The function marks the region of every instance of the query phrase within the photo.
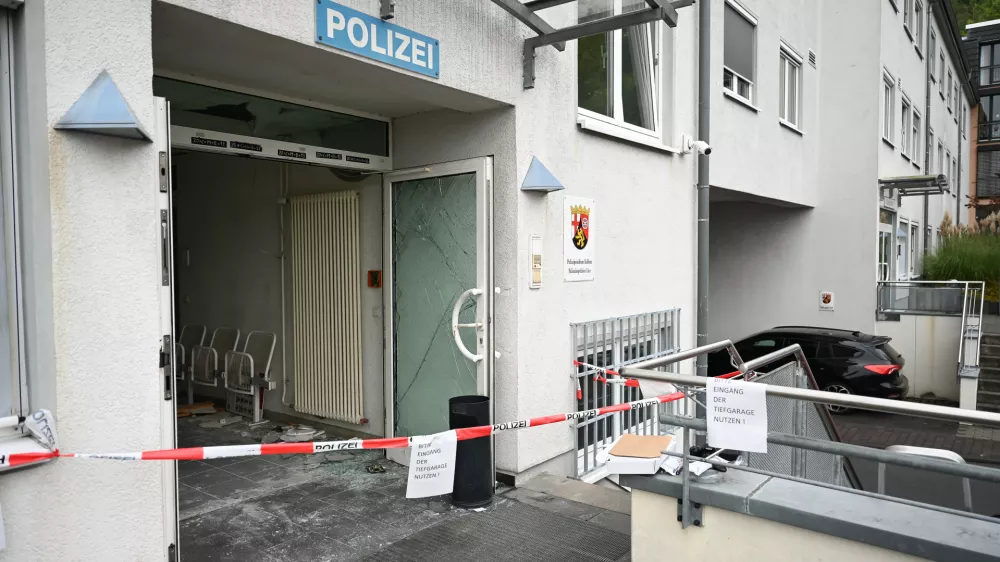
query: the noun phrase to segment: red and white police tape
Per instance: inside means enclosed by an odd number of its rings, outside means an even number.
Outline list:
[[[231,457],[283,454],[312,454],[334,451],[372,449],[408,448],[413,442],[427,436],[404,437],[333,441],[219,446],[172,449],[125,453],[51,453],[49,457],[122,460],[200,460]],[[546,416],[511,422],[455,430],[458,441],[489,436],[501,431],[514,430],[551,424],[577,419],[586,419],[609,413],[637,409],[681,399],[685,396],[681,391],[667,395],[578,412]]]
[[[135,461],[142,460],[202,460],[220,458],[267,455],[310,454],[349,450],[402,448],[411,447],[415,441],[426,440],[432,436],[403,437],[314,442],[239,445],[184,448],[120,453],[61,453],[57,450],[50,452],[13,453],[0,460],[0,465],[15,466],[50,458],[102,459]],[[504,431],[535,427],[579,419],[587,419],[610,413],[634,410],[678,400],[686,396],[682,391],[656,397],[582,411],[544,416],[523,420],[454,430],[459,441],[484,437]],[[739,371],[720,376],[720,378],[732,378],[739,375]]]

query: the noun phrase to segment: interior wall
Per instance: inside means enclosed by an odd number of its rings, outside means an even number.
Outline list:
[[[253,330],[276,333],[277,341],[271,365],[271,379],[277,381],[277,389],[265,393],[265,410],[313,419],[282,403],[283,380],[293,380],[292,260],[290,207],[285,206],[285,306],[286,332],[285,359],[281,339],[281,218],[278,201],[282,196],[280,181],[282,162],[190,151],[174,152],[175,261],[177,330],[186,323],[207,325],[209,338],[213,329],[223,326],[239,328],[243,336]],[[323,422],[374,435],[383,434],[382,307],[381,290],[366,287],[366,271],[382,268],[381,176],[371,175],[358,182],[343,181],[328,168],[284,163],[288,168],[288,197],[355,188],[360,194],[360,243],[361,269],[358,273],[361,290],[364,414],[369,423],[360,426],[322,418]],[[223,398],[222,390],[196,385],[196,393]],[[295,395],[290,385],[284,402],[291,404]]]

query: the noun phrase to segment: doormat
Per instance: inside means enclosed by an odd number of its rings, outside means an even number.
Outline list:
[[[365,562],[420,562],[430,560],[442,562],[465,562],[479,560],[541,561],[564,562],[614,562],[630,560],[630,536],[598,525],[560,515],[525,504],[514,502],[497,502],[484,512],[470,512],[447,520],[409,536],[365,558]]]

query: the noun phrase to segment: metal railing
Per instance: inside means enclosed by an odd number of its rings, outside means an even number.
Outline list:
[[[604,369],[616,370],[646,360],[664,357],[680,350],[679,335],[680,309],[669,309],[635,315],[571,324],[571,336],[574,361],[584,364],[575,368],[571,374],[577,394],[577,412],[638,400],[642,397],[640,389],[603,381]],[[577,421],[576,474],[583,481],[594,482],[606,476],[603,465],[598,459],[599,452],[624,433],[657,435],[660,431],[660,425],[657,421],[658,407],[624,412],[618,412]],[[674,413],[682,405],[671,403],[661,407]]]
[[[980,121],[978,124],[978,141],[983,142],[1000,141],[1000,121]]]
[[[1000,469],[961,463],[891,450],[882,450],[771,430],[769,426],[767,443],[846,458],[851,457],[871,460],[876,462],[991,482],[1000,483]],[[681,428],[682,453],[665,453],[682,459],[681,523],[684,528],[693,523],[690,489],[692,475],[690,463],[698,461],[737,470],[744,470],[764,475],[896,502],[996,523],[996,519],[963,511],[866,491],[850,486],[820,481],[796,474],[789,474],[748,465],[731,464],[718,458],[706,459],[690,455],[690,430],[701,432],[707,431],[707,422],[702,412],[697,417],[668,414],[660,415],[661,422]],[[1000,427],[1000,414],[971,410],[965,410],[934,405],[825,392],[812,389],[765,384],[765,395],[819,405],[836,405],[860,409]],[[793,357],[797,368],[810,380],[815,380],[800,346],[795,344],[747,362],[742,361],[729,340],[683,352],[623,369],[622,375],[634,378],[672,383],[691,395],[706,386],[707,378],[651,370],[647,367],[661,367],[721,349],[728,349],[743,376],[767,365]]]
[[[983,283],[967,281],[878,281],[877,286],[877,312],[888,314],[917,315],[962,316],[966,306],[966,301],[970,290],[978,290],[981,294]]]

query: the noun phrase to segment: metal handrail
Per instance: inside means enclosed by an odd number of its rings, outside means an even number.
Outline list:
[[[765,391],[767,396],[775,396],[823,404],[836,405],[859,409],[909,415],[925,418],[987,425],[1000,428],[1000,414],[991,412],[966,410],[935,405],[836,393],[816,390],[771,386],[766,386]],[[626,368],[622,374],[631,378],[652,380],[690,386],[705,387],[708,379],[703,377],[630,368]],[[788,347],[745,364],[748,370],[753,370],[759,367],[762,360],[771,356],[783,357],[789,355],[788,350],[798,344]]]

